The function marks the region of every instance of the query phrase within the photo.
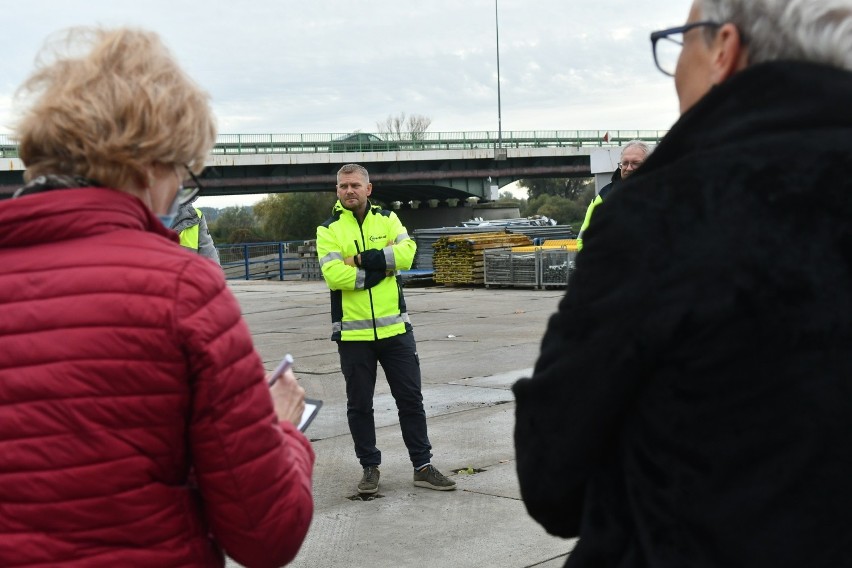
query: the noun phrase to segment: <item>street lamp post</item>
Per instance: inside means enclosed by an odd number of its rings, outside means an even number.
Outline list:
[[[495,20],[496,42],[497,70],[497,84],[498,106],[498,135],[497,152],[495,152],[495,159],[505,159],[502,148],[502,126],[501,103],[500,66],[499,33],[499,25],[498,0],[495,0]]]

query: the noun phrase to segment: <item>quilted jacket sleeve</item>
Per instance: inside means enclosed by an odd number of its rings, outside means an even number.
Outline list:
[[[314,456],[309,441],[290,424],[278,422],[264,378],[264,370],[236,301],[226,286],[220,270],[207,261],[195,256],[179,279],[176,337],[185,347],[192,382],[192,410],[189,427],[189,445],[206,515],[213,535],[227,553],[239,563],[252,567],[281,566],[294,558],[307,532],[313,513],[311,478]]]

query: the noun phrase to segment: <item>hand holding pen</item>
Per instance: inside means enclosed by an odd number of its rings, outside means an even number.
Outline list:
[[[275,370],[273,371],[271,375],[267,376],[267,381],[270,389],[284,373],[291,369],[294,361],[292,355],[288,353],[283,358]]]
[[[272,397],[275,411],[279,421],[288,421],[297,426],[300,422],[305,405],[305,391],[298,383],[292,370],[293,358],[287,353],[275,370],[266,376]]]

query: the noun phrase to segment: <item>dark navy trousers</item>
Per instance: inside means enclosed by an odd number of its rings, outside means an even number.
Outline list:
[[[381,364],[390,387],[391,393],[396,403],[403,440],[408,450],[412,465],[416,467],[429,463],[432,457],[421,390],[421,375],[413,332],[409,332],[389,338],[372,341],[337,341],[342,371],[346,381],[348,426],[353,439],[356,454],[362,466],[378,466],[381,462],[381,453],[376,445],[376,439],[373,402],[377,373],[377,364]]]

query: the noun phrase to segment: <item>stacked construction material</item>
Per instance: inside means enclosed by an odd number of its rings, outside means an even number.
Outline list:
[[[534,242],[545,240],[562,239],[569,239],[574,236],[570,226],[565,225],[549,226],[535,226],[509,225],[504,228],[492,226],[423,228],[414,230],[413,237],[417,245],[417,252],[414,263],[413,268],[433,270],[434,266],[433,261],[434,245],[438,239],[449,236],[465,234],[478,234],[496,232],[526,235]]]
[[[567,286],[570,274],[574,271],[575,258],[577,254],[577,243],[575,239],[549,240],[545,241],[539,254],[540,268],[539,284],[543,289],[549,286],[560,287]]]
[[[439,239],[458,235],[492,233],[496,231],[502,232],[502,229],[496,229],[493,227],[444,227],[440,228],[434,228],[418,229],[413,232],[413,236],[417,246],[417,250],[413,268],[433,270],[434,266],[433,257],[435,251],[434,246]]]
[[[570,251],[577,251],[577,239],[546,239],[542,244],[542,248],[546,249],[563,248]]]
[[[445,284],[484,284],[484,261],[483,254],[485,250],[500,249],[508,249],[514,246],[530,246],[532,242],[527,236],[500,232],[489,233],[469,234],[443,237],[437,240],[433,246],[434,282]]]
[[[539,253],[540,269],[539,284],[541,288],[550,287],[563,287],[567,286],[569,277],[574,268],[574,260],[576,256],[577,252],[565,249],[542,249]]]
[[[576,252],[576,239],[550,239],[541,245],[525,246],[516,246],[509,249],[487,250],[484,255],[485,266],[484,275],[484,283],[486,287],[496,286],[531,287],[543,288],[552,286],[565,287],[570,273],[573,269]]]
[[[538,247],[530,246],[522,246],[509,249],[492,249],[484,251],[484,283],[486,287],[497,286],[525,286],[536,287],[538,283]]]
[[[306,240],[303,244],[298,246],[298,252],[301,263],[301,280],[322,280],[323,278],[320,268],[316,250],[316,240]]]

